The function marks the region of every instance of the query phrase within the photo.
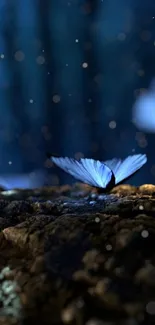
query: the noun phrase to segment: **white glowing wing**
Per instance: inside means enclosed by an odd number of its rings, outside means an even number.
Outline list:
[[[114,159],[103,162],[113,171],[115,178],[115,183],[117,184],[121,182],[129,177],[137,171],[147,162],[147,158],[145,154],[135,154],[137,155],[128,156],[126,159],[122,160],[118,158],[114,158]]]
[[[111,170],[104,163],[97,160],[89,159],[85,159],[83,158],[79,160],[77,160],[70,158],[66,157],[62,158],[62,157],[59,158],[55,157],[51,157],[52,162],[56,164],[57,166],[61,168],[66,172],[70,174],[75,178],[83,182],[93,186],[104,188],[106,188],[111,181],[113,176],[113,174]]]
[[[7,190],[11,190],[16,188],[23,189],[31,189],[43,186],[45,181],[45,174],[43,171],[39,170],[38,170],[33,171],[33,172],[25,174],[19,174],[9,175],[11,174],[0,176],[0,186],[4,187]]]

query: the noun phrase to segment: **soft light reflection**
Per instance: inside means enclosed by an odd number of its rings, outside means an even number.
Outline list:
[[[8,195],[9,195],[11,190],[16,189],[31,189],[39,187],[42,187],[45,183],[46,179],[46,175],[44,171],[40,170],[39,170],[26,174],[8,175],[6,175],[0,176],[0,186],[7,190],[9,190]]]
[[[154,133],[155,131],[155,80],[153,80],[147,92],[145,92],[139,95],[133,107],[133,122],[136,126],[138,128],[141,130],[145,131],[143,132]]]

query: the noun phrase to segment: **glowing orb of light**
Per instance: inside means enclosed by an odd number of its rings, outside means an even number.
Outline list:
[[[141,130],[145,132],[151,133],[155,133],[155,81],[154,79],[146,93],[141,94],[137,99],[133,107],[132,114],[132,120],[136,127]]]

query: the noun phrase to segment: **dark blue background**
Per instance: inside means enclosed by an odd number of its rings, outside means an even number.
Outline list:
[[[136,97],[143,88],[147,88],[155,74],[155,1],[125,0],[100,0],[96,1],[60,0],[0,0],[0,7],[0,168],[1,174],[29,172],[38,168],[47,168],[49,175],[49,183],[54,184],[73,181],[71,177],[55,168],[48,169],[49,163],[46,157],[47,151],[63,156],[82,157],[90,157],[104,160],[114,157],[123,157],[135,153],[148,153],[148,164],[136,175],[131,180],[131,184],[154,183],[155,169],[155,135],[144,134],[132,124],[132,107]],[[115,128],[109,127],[113,125],[115,120]]]

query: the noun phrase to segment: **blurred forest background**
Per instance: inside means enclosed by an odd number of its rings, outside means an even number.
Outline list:
[[[155,183],[155,134],[147,132],[137,127],[133,122],[133,106],[138,95],[148,88],[155,75],[155,0],[149,0],[8,0],[0,0],[0,174],[11,174],[26,173],[38,169],[46,169],[48,173],[48,183],[55,184],[74,181],[72,177],[51,166],[46,156],[47,151],[61,156],[86,157],[103,160],[118,157],[124,158],[128,155],[136,153],[146,153],[148,157],[148,164],[136,175],[131,180],[131,184]]]

